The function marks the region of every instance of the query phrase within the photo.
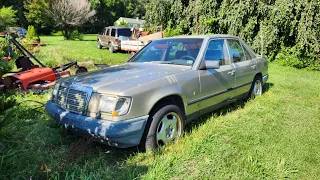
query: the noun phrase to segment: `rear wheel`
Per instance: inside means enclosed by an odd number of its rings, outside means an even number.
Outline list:
[[[255,77],[250,90],[248,97],[248,99],[253,99],[257,96],[261,96],[262,94],[262,80],[260,76],[257,76]]]
[[[114,48],[111,42],[109,45],[109,51],[112,53],[114,53]]]
[[[149,124],[146,128],[147,133],[145,133],[145,137],[143,137],[142,144],[141,144],[143,148],[147,150],[150,149],[164,148],[165,147],[170,143],[177,139],[181,136],[184,129],[184,117],[183,112],[178,106],[170,104],[165,104],[163,105],[158,107],[156,111],[152,114],[150,116],[151,124]]]

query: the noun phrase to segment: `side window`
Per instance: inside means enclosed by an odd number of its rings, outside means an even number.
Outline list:
[[[99,34],[99,35],[103,35],[105,33],[106,29],[105,27]]]
[[[245,47],[243,47],[244,52],[246,59],[247,60],[251,60],[252,58],[248,51],[247,51]]]
[[[110,32],[110,31],[109,27],[106,31],[106,34],[104,35],[109,36]]]
[[[114,37],[116,36],[116,31],[117,30],[113,29],[111,31],[111,36]]]
[[[238,40],[229,39],[227,40],[230,48],[230,54],[233,59],[234,64],[235,63],[243,61],[245,61],[245,58],[243,50],[241,45]]]
[[[218,39],[220,40],[212,40],[210,41],[206,51],[205,53],[204,60],[209,61],[220,61],[220,65],[226,65],[230,64],[226,55],[226,48],[225,41],[222,39]]]

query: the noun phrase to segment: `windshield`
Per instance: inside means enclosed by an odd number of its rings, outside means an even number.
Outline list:
[[[130,29],[118,29],[118,37],[121,36],[130,37],[132,33]]]
[[[158,63],[175,64],[192,66],[196,59],[198,55],[200,49],[202,45],[203,39],[199,38],[186,38],[184,39],[180,38],[175,39],[167,39],[159,40],[152,42],[134,56],[129,62],[153,62]]]

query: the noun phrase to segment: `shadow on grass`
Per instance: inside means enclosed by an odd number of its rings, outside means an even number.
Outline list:
[[[275,85],[272,83],[268,82],[264,84],[263,89],[263,93],[267,92]]]
[[[190,133],[195,128],[197,128],[207,122],[208,119],[213,116],[224,116],[228,113],[236,110],[240,108],[242,108],[241,109],[245,107],[247,101],[250,101],[250,99],[248,100],[239,100],[235,102],[213,111],[202,116],[197,119],[194,120],[186,126],[185,131],[185,132]],[[268,82],[264,84],[262,88],[263,88],[263,94],[269,91],[274,85],[275,84],[271,83]]]
[[[107,179],[133,179],[137,177],[142,174],[146,173],[148,170],[147,166],[126,163],[129,158],[136,155],[138,151],[137,147],[122,149],[112,147],[102,144],[96,143],[91,139],[80,137],[81,136],[71,135],[64,130],[62,135],[70,140],[67,141],[73,141],[73,143],[68,147],[68,151],[58,160],[60,165],[53,171],[57,172],[54,174],[50,174],[49,177],[55,179],[56,177],[60,178],[65,179],[71,178],[72,176],[79,177],[80,175],[86,178],[90,178]],[[48,176],[45,172],[41,172],[36,174],[37,178],[47,178]],[[64,133],[68,134],[68,136],[65,136]],[[70,174],[72,171],[74,175]]]
[[[94,41],[94,42],[98,40],[79,40],[82,41]]]

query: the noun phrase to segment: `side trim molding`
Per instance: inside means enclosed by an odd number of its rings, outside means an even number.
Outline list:
[[[241,84],[228,89],[213,93],[214,94],[211,94],[195,99],[188,102],[185,104],[188,106],[199,102],[213,97],[216,96],[220,95],[227,92],[232,91],[247,85],[252,84],[252,82],[248,82],[248,83]]]

